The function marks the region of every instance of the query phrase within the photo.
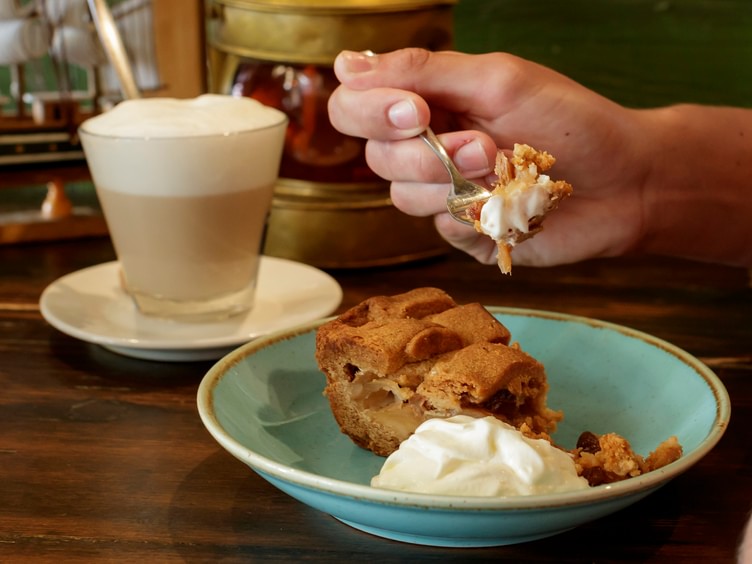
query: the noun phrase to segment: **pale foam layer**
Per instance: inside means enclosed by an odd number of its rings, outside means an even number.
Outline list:
[[[189,99],[161,98],[147,98],[135,100],[125,100],[109,111],[87,120],[82,127],[84,131],[98,135],[144,138],[166,138],[224,134],[272,126],[286,120],[285,114],[277,109],[266,106],[251,98],[211,94],[207,94]]]
[[[251,99],[216,95],[204,95],[192,100],[146,99],[125,101],[103,115],[87,120],[80,129],[80,138],[97,191],[109,191],[132,195],[166,197],[203,197],[256,189],[268,191],[277,179],[282,155],[287,122],[286,114]]]
[[[414,433],[385,462],[380,473],[370,481],[373,487],[409,492],[446,495],[473,496],[508,496],[545,494],[589,488],[587,480],[577,475],[574,463],[569,454],[553,446],[547,440],[527,438],[515,428],[493,417],[475,418],[461,415],[446,419],[431,419],[421,424]]]

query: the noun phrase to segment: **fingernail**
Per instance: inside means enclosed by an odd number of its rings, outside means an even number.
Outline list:
[[[489,162],[484,149],[480,141],[476,139],[465,144],[459,147],[456,151],[453,159],[456,165],[463,170],[465,174],[470,175],[474,172],[481,174],[487,174],[491,166]]]
[[[352,51],[342,51],[339,56],[343,62],[346,71],[353,73],[360,73],[369,71],[374,69],[378,62],[378,56],[371,51],[356,52]]]
[[[392,105],[387,112],[390,123],[399,129],[405,130],[414,129],[419,127],[417,110],[412,100],[407,99],[399,101]]]

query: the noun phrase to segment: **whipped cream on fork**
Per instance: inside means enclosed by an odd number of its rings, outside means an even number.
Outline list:
[[[503,152],[499,152],[496,164],[496,173],[499,179],[489,199],[483,203],[475,226],[478,231],[489,236],[497,243],[499,267],[503,273],[511,273],[511,249],[518,243],[532,236],[540,230],[544,216],[558,206],[558,202],[572,193],[572,186],[563,181],[554,181],[547,175],[541,173],[547,170],[555,163],[555,159],[548,153],[536,150],[527,145],[515,144],[513,157],[509,159]]]

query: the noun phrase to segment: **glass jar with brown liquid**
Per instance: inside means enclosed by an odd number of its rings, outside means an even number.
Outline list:
[[[403,262],[443,253],[447,247],[435,232],[431,219],[405,216],[390,204],[388,183],[377,177],[366,165],[363,140],[341,134],[330,125],[327,110],[328,98],[338,83],[331,67],[335,57],[342,50],[383,52],[410,46],[435,50],[452,48],[452,0],[231,0],[207,0],[207,47],[210,91],[251,97],[285,112],[289,118],[285,148],[270,217],[265,249],[266,254],[297,260],[325,268],[370,266]]]
[[[233,95],[252,97],[266,104],[283,110],[290,118],[285,148],[280,172],[283,177],[327,183],[374,182],[378,179],[365,163],[363,140],[341,134],[332,127],[327,114],[328,98],[338,83],[331,68],[310,64],[299,64],[268,62],[245,59],[239,63],[231,91]]]

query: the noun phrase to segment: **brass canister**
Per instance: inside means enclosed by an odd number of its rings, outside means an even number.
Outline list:
[[[453,47],[453,0],[207,0],[207,48],[210,91],[252,97],[286,112],[290,119],[280,173],[272,206],[264,254],[292,259],[324,268],[364,267],[399,263],[442,254],[448,248],[434,230],[432,219],[409,217],[395,209],[390,200],[388,183],[374,175],[365,162],[364,141],[338,133],[328,121],[327,100],[338,83],[331,68],[335,57],[342,50],[383,52],[409,46],[437,50]]]

